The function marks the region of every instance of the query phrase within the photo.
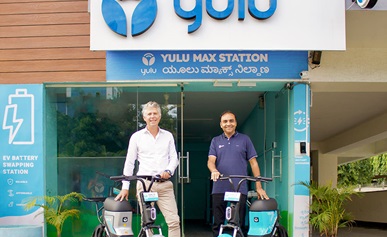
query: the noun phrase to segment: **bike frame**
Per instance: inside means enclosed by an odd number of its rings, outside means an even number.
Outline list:
[[[140,202],[141,208],[142,227],[138,236],[139,237],[163,237],[162,232],[161,226],[154,224],[157,216],[156,209],[154,206],[154,202],[158,201],[158,194],[155,192],[151,192],[151,189],[155,181],[167,181],[158,176],[145,176],[140,175],[134,176],[126,176],[114,176],[110,177],[111,180],[118,181],[124,181],[122,180],[128,181],[137,180],[141,183],[143,190],[138,194]],[[146,187],[145,179],[150,181],[148,188]],[[155,235],[152,231],[156,229],[159,234]]]

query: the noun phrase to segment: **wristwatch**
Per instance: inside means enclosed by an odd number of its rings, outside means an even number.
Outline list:
[[[169,170],[165,170],[165,172],[166,172],[171,176],[172,176],[172,172]]]

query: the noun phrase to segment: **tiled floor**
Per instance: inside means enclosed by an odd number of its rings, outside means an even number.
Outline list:
[[[365,225],[361,225],[355,226],[351,228],[343,228],[339,230],[338,237],[387,237],[387,223],[386,225],[370,226]],[[201,222],[189,221],[185,223],[185,237],[212,237],[212,234],[210,225]],[[314,231],[310,237],[320,237],[319,233]]]
[[[212,237],[211,225],[210,227],[210,225],[203,222],[197,221],[186,221],[185,224],[185,236],[183,237]]]

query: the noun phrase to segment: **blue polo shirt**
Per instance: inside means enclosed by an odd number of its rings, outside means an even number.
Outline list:
[[[247,170],[248,163],[250,159],[256,157],[257,155],[256,151],[250,139],[247,135],[236,132],[229,140],[224,133],[212,139],[209,151],[209,155],[212,155],[216,157],[216,167],[219,172],[225,176],[232,175],[248,175]],[[213,183],[212,194],[219,193],[223,193],[226,191],[234,191],[231,186],[229,180],[219,180]],[[243,194],[247,194],[248,190],[247,185],[247,181],[245,181],[241,187],[239,191]],[[234,186],[235,190],[240,179],[233,179]]]

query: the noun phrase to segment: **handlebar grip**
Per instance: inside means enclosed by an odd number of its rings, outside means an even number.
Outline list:
[[[260,177],[262,181],[273,181],[273,178],[264,177]]]
[[[119,176],[110,176],[110,179],[115,181],[119,181],[124,179],[125,176],[121,176],[123,175]]]

